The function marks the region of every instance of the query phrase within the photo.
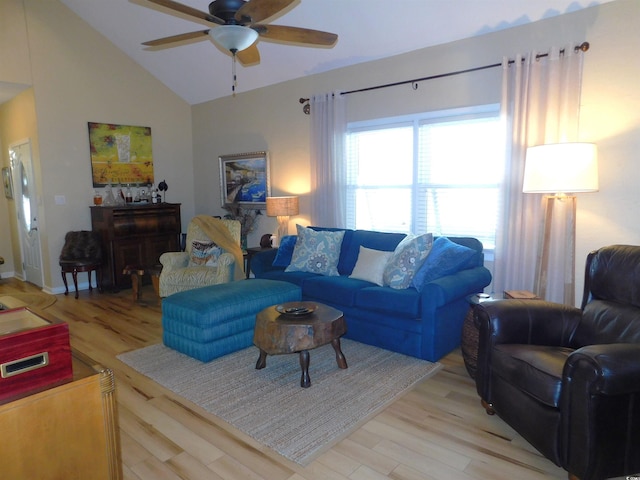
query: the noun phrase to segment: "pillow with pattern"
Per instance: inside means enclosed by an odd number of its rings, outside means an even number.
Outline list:
[[[296,225],[298,237],[294,249],[291,262],[284,271],[289,272],[299,271],[314,273],[327,276],[339,276],[337,266],[339,259],[342,242],[345,231],[318,231],[298,225]]]
[[[217,246],[214,242],[194,240],[192,241],[192,245],[189,262],[189,267],[198,266],[217,266],[217,262],[219,257],[222,252],[221,248]]]
[[[410,286],[415,274],[422,265],[427,257],[433,245],[433,235],[430,233],[418,236],[408,236],[400,242],[396,248],[392,257],[386,265],[383,278],[384,284],[396,289],[405,289]]]

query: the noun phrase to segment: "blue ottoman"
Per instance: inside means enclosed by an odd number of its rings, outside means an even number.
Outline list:
[[[300,287],[289,282],[261,279],[248,279],[235,282],[211,286],[180,292],[166,297],[162,303],[163,344],[167,346],[201,361],[206,362],[252,345],[256,314],[266,307],[285,302],[302,300]]]

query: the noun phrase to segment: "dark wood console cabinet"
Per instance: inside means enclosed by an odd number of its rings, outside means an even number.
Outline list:
[[[131,288],[131,277],[123,274],[124,267],[129,264],[142,265],[151,265],[158,264],[160,255],[168,251],[179,251],[179,241],[181,230],[180,204],[161,203],[157,205],[123,206],[112,207],[106,206],[91,206],[92,229],[101,233],[106,251],[105,264],[103,268],[102,285],[108,289]]]

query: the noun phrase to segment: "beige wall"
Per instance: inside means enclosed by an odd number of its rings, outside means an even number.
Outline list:
[[[204,174],[195,178],[196,209],[221,208],[216,158],[219,154],[265,150],[270,151],[272,195],[292,193],[303,194],[309,190],[309,117],[303,114],[297,99],[321,92],[354,89],[470,68],[500,62],[503,57],[533,50],[545,51],[552,45],[576,45],[585,40],[591,42],[591,49],[585,54],[580,141],[598,143],[600,159],[600,193],[579,195],[577,235],[577,299],[581,299],[584,260],[589,250],[611,243],[640,244],[640,225],[636,220],[640,199],[637,186],[640,182],[638,163],[640,146],[640,63],[636,60],[640,45],[640,2],[634,0],[618,1],[503,31],[309,77],[193,106],[194,150],[194,169]],[[421,83],[415,92],[409,85],[348,96],[349,119],[357,120],[499,101],[500,69],[496,69]],[[256,246],[261,233],[277,231],[275,219],[264,217],[248,243]],[[309,207],[304,195],[301,199],[301,215],[290,222],[291,231],[296,221],[305,222]],[[251,75],[250,67],[238,70],[240,86],[244,75]]]
[[[91,229],[89,206],[91,202],[92,186],[87,125],[89,121],[152,127],[155,182],[165,179],[169,186],[167,201],[182,203],[182,218],[188,220],[194,214],[193,172],[190,106],[134,62],[57,0],[24,0],[24,15],[14,6],[20,2],[1,0],[0,5],[0,18],[10,13],[17,22],[25,23],[29,48],[21,53],[28,55],[35,103],[36,133],[40,157],[34,162],[36,180],[39,190],[39,229],[41,234],[45,290],[61,291],[63,287],[57,259],[67,230]],[[6,144],[17,141],[10,129],[18,114],[3,115],[0,125],[3,165],[7,164]],[[12,44],[23,44],[24,31],[17,31],[14,38],[6,39]],[[17,79],[3,68],[0,72],[0,81]],[[55,195],[65,195],[65,205],[55,205]],[[6,58],[6,47],[0,50],[0,59]],[[4,233],[0,248],[4,248]],[[6,256],[5,250],[0,250],[0,255]]]

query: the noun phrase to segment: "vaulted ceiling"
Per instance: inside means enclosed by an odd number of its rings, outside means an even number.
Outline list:
[[[245,67],[237,64],[238,88],[239,92],[309,75],[524,24],[607,2],[613,0],[297,0],[286,9],[261,23],[301,27],[337,33],[340,38],[332,48],[311,48],[260,39],[258,43],[261,59],[259,64]],[[140,44],[157,38],[210,28],[212,24],[190,18],[145,0],[60,0],[67,6],[134,60],[191,105],[231,95],[231,79],[232,57],[206,37],[199,41],[188,41],[172,48],[150,49]],[[179,0],[183,4],[208,13],[208,0]]]

